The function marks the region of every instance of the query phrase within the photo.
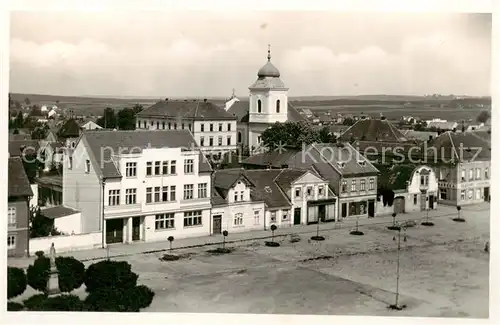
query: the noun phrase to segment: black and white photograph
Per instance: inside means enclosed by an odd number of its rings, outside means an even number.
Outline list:
[[[155,10],[137,2],[136,10],[124,9],[11,10],[6,14],[8,31],[2,66],[2,114],[5,119],[7,155],[2,179],[7,197],[1,205],[6,217],[6,309],[9,316],[32,315],[39,312],[122,313],[157,313],[196,314],[201,324],[205,314],[232,315],[236,324],[242,315],[372,316],[422,318],[489,320],[490,313],[490,205],[494,204],[492,141],[493,13],[480,11],[290,10],[285,7],[265,10],[165,7]]]

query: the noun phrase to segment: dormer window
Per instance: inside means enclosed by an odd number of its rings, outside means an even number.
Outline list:
[[[358,164],[363,167],[365,166],[366,162],[363,160],[358,160]]]
[[[318,189],[318,195],[321,196],[324,194],[324,190],[323,186],[319,186]]]
[[[257,101],[257,104],[258,108],[257,106],[258,113],[261,113],[262,111],[262,103],[260,99]]]
[[[297,197],[297,198],[301,196],[301,188],[297,187],[299,188],[295,188],[295,197]]]
[[[272,191],[270,187],[269,186],[265,186],[264,190],[266,191],[264,192],[271,193],[272,193]]]
[[[343,168],[345,167],[345,162],[337,162],[338,167]]]
[[[312,196],[313,189],[311,188],[313,187],[307,187],[307,196]]]
[[[280,113],[280,100],[277,100],[276,103],[276,113]]]

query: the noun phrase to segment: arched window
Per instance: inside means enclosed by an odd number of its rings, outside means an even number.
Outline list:
[[[241,132],[238,132],[238,143],[241,143],[242,141],[242,136]]]
[[[280,113],[280,100],[277,100],[276,103],[276,113]]]
[[[257,101],[258,111],[258,113],[261,113],[262,109],[262,103],[260,99]]]

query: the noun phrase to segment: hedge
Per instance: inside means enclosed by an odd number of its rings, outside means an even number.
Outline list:
[[[133,288],[112,288],[108,287],[90,292],[85,300],[85,304],[88,311],[105,312],[139,312],[140,309],[148,307],[152,302],[155,293],[146,286],[141,285]]]
[[[41,310],[46,311],[85,311],[83,300],[82,302],[77,296],[68,294],[65,294],[52,297],[48,297],[42,302],[41,306]]]
[[[24,306],[20,303],[14,302],[9,302],[11,301],[7,302],[7,311],[20,311],[24,310]]]
[[[10,299],[20,295],[26,290],[27,284],[27,280],[26,275],[23,269],[14,267],[8,267],[8,274],[7,295],[8,299]]]
[[[86,286],[86,291],[89,292],[100,290],[105,290],[108,288],[124,289],[128,288],[130,289],[136,286],[138,275],[131,271],[131,264],[124,262],[105,260],[93,264],[88,267],[85,273],[84,282]]]
[[[30,286],[34,289],[42,292],[46,292],[47,288],[47,284],[50,276],[50,259],[42,255],[34,261],[34,264],[29,266],[27,270],[27,281]]]
[[[29,310],[42,310],[42,306],[44,301],[49,297],[45,294],[37,294],[28,298],[23,301],[24,306]]]
[[[73,257],[57,257],[55,261],[58,272],[59,289],[63,292],[70,292],[75,289],[80,288],[84,281],[85,269],[84,264]]]

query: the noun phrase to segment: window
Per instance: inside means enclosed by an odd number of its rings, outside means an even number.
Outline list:
[[[429,177],[427,174],[425,177],[425,185],[428,186],[429,184]]]
[[[413,197],[413,204],[416,205],[417,205],[418,199],[418,195],[415,194]]]
[[[14,235],[8,235],[7,242],[7,248],[10,249],[14,249],[16,246],[16,236]]]
[[[474,178],[474,169],[470,169],[469,172],[469,180],[473,180]]]
[[[231,144],[231,136],[227,136],[227,145],[230,146]]]
[[[257,139],[257,141],[260,145],[261,141],[261,136],[258,136]]]
[[[181,129],[184,130],[185,129],[185,125],[183,122],[181,125]]]
[[[207,198],[207,183],[201,183],[199,184],[198,185],[198,198]]]
[[[154,123],[151,119],[150,124],[152,127],[154,124]]]
[[[242,133],[240,132],[238,132],[238,143],[241,143],[242,141]]]
[[[155,161],[155,165],[154,172],[155,170],[155,175],[160,175],[160,164],[161,162],[159,161]]]
[[[476,198],[477,200],[481,199],[481,189],[476,189]]]
[[[137,163],[133,162],[127,162],[126,165],[126,177],[136,177],[137,175]]]
[[[440,191],[440,199],[443,200],[447,200],[447,190],[445,188],[441,188]]]
[[[244,191],[241,191],[240,194],[240,200],[243,201],[244,201]]]
[[[352,180],[351,183],[351,192],[355,192],[356,190],[356,180]]]
[[[156,202],[160,202],[160,193],[161,187],[155,187],[154,190],[154,201]]]
[[[221,146],[222,146],[223,142],[223,140],[222,136],[218,136],[218,145]]]
[[[238,193],[236,190],[234,193],[234,201],[237,202],[238,200]]]
[[[485,179],[489,179],[489,168],[487,167],[485,167]]]
[[[85,163],[85,173],[89,173],[90,171],[90,160],[86,160]]]
[[[235,226],[239,226],[243,225],[243,215],[242,213],[238,213],[234,215],[234,224]]]
[[[307,192],[307,196],[312,196],[313,192],[313,188],[311,187],[307,187],[306,194]]]
[[[480,168],[476,168],[476,180],[479,180],[481,177],[481,170]]]
[[[260,99],[257,101],[257,103],[258,109],[257,107],[258,113],[261,113],[262,109],[262,103]]]
[[[366,181],[365,179],[361,179],[360,182],[360,189],[361,191],[365,191],[366,189]]]
[[[347,191],[347,182],[346,180],[342,180],[341,191],[342,193],[346,193]]]
[[[168,173],[168,161],[163,161],[162,164],[162,173],[163,175],[167,175]]]
[[[162,124],[162,129],[165,129],[165,121],[163,121]]]
[[[72,169],[73,164],[73,160],[71,156],[69,157],[68,158],[68,169]]]
[[[301,188],[297,187],[296,189],[295,187],[295,197],[297,197],[297,198],[301,196]]]
[[[465,200],[466,194],[466,190],[461,190],[461,197],[460,197],[462,201]]]
[[[211,122],[209,125],[209,131],[212,132],[213,132],[214,128],[213,130],[213,125]]]
[[[171,124],[172,123],[168,122],[168,127],[169,131],[171,128]]]
[[[260,213],[257,209],[255,212],[254,210],[254,225],[258,225],[260,222]]]
[[[272,212],[271,213],[271,217],[270,221],[272,222],[276,222],[276,212],[274,211]]]
[[[318,195],[320,196],[324,195],[324,187],[322,186],[318,186]]]
[[[200,138],[200,146],[203,147],[204,145],[204,138],[202,135]]]
[[[200,127],[200,131],[203,132],[204,132],[204,124],[201,124]]]
[[[184,185],[184,200],[194,199],[193,198],[193,184],[188,184]]]
[[[189,123],[188,126],[189,131],[191,131],[191,123]]]
[[[276,103],[276,113],[280,113],[280,100],[277,100]]]
[[[213,146],[213,137],[211,137],[213,136],[209,137],[209,146]]]
[[[174,123],[173,126],[176,131],[177,129],[177,123]]]
[[[289,220],[289,210],[283,210],[282,217],[282,221],[286,221]]]
[[[14,227],[18,226],[17,225],[16,211],[16,207],[8,207],[8,226],[9,228]]]
[[[184,173],[187,174],[192,174],[194,171],[194,163],[193,159],[186,159],[184,162]]]
[[[465,181],[465,173],[466,175],[465,169],[462,169],[461,174],[461,180],[464,181]]]
[[[147,121],[144,120],[143,123],[143,128],[147,128]]]
[[[224,124],[220,123],[219,122],[218,127],[219,132],[222,132],[223,130],[223,125]]]
[[[146,174],[147,176],[151,176],[152,174],[152,162],[147,162],[146,165]]]
[[[425,185],[425,179],[424,175],[421,175],[420,180],[420,184],[421,186]]]
[[[473,189],[469,189],[468,194],[468,199],[470,199],[468,200],[473,199],[474,192]]]
[[[175,213],[165,213],[163,214],[159,214],[155,215],[155,230],[169,229],[174,228]]]
[[[177,161],[174,160],[170,161],[170,174],[172,174],[172,175],[176,174],[176,162]]]
[[[170,188],[170,201],[175,201],[176,199],[176,187],[175,185],[171,185]]]
[[[231,131],[231,125],[229,122],[227,125],[227,131]]]
[[[162,189],[162,200],[163,202],[167,202],[168,200],[168,186],[163,186]]]
[[[147,189],[146,187],[146,203],[151,203],[152,201],[152,187],[148,187]]]
[[[369,190],[374,190],[375,188],[375,180],[374,178],[370,178],[369,183]]]
[[[159,129],[159,126],[160,124],[158,120],[156,123],[156,129]]]
[[[126,189],[126,204],[136,204],[136,199],[137,189]]]
[[[109,194],[108,205],[111,206],[115,206],[120,204],[120,190],[109,190]]]
[[[184,227],[195,226],[202,225],[202,211],[190,211],[184,213]]]

